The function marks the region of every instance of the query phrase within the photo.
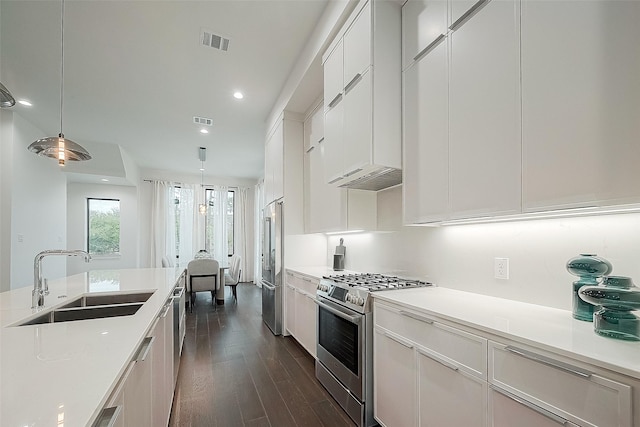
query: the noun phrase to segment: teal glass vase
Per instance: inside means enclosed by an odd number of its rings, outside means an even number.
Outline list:
[[[597,334],[623,340],[640,341],[640,318],[636,310],[640,310],[640,288],[636,287],[630,278],[619,276],[610,276],[605,278],[600,286],[585,286],[579,289],[579,297],[587,303],[597,307],[593,315],[594,329]]]
[[[584,321],[593,321],[594,306],[581,299],[578,293],[579,289],[585,286],[597,285],[600,278],[609,274],[612,270],[612,266],[610,262],[603,258],[599,257],[595,254],[581,254],[577,257],[573,258],[568,261],[566,267],[569,273],[579,277],[579,280],[573,282],[572,307],[572,314],[574,318]]]

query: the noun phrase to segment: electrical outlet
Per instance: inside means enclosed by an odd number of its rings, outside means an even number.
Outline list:
[[[509,279],[509,258],[494,258],[494,275],[496,279]]]
[[[23,243],[24,241],[24,235],[22,234],[17,234],[17,242],[19,243]]]

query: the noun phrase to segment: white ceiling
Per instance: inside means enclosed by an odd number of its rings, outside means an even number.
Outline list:
[[[65,74],[63,128],[65,136],[90,149],[92,144],[118,144],[126,150],[140,167],[199,174],[198,146],[207,147],[206,175],[234,178],[258,178],[263,174],[265,122],[297,58],[327,4],[327,0],[270,0],[133,1],[65,0]],[[31,108],[15,105],[14,110],[51,136],[59,133],[60,39],[61,1],[1,0],[1,80],[17,99],[26,98],[34,104]],[[199,36],[203,28],[230,38],[229,50],[225,53],[200,45]],[[211,117],[215,122],[208,135],[202,135],[192,116]],[[232,97],[234,90],[241,90],[246,97],[240,102]],[[294,108],[304,111],[309,105],[297,98]],[[320,95],[307,89],[310,97]]]

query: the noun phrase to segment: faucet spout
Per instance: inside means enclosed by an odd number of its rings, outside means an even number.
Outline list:
[[[49,293],[47,280],[44,280],[44,287],[43,284],[43,280],[41,271],[42,269],[42,261],[45,257],[54,255],[71,256],[83,256],[86,262],[90,262],[91,258],[90,254],[88,252],[81,250],[70,250],[57,249],[53,250],[46,250],[37,254],[34,259],[34,288],[32,292],[32,309],[39,308],[44,306],[44,296]]]

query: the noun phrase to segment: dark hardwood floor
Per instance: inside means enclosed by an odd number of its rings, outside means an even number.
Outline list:
[[[213,306],[210,293],[204,292],[198,293],[192,314],[187,309],[186,324],[186,335],[169,426],[269,426],[276,427],[299,426],[312,426],[351,427],[355,425],[315,378],[313,358],[291,337],[274,336],[261,320],[261,289],[250,283],[242,283],[237,286],[238,304],[235,303],[231,295],[227,295],[224,305]]]

